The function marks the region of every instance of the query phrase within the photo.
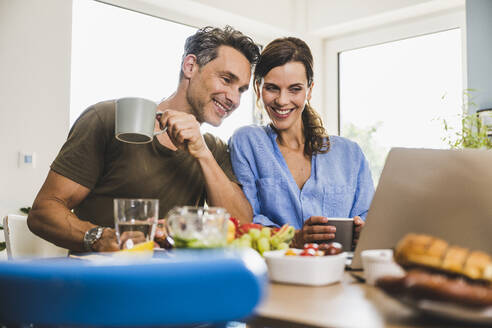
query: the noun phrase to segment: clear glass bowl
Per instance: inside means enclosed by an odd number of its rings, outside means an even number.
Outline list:
[[[174,240],[175,247],[182,248],[211,248],[226,246],[228,221],[230,216],[224,208],[216,207],[210,207],[206,208],[202,207],[183,206],[174,208],[168,213],[167,220],[167,225],[170,237]]]

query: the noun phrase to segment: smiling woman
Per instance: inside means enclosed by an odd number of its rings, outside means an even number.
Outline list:
[[[263,51],[254,72],[255,91],[272,122],[266,126],[247,126],[236,131],[230,141],[232,165],[245,194],[252,206],[254,214],[254,222],[269,226],[293,225],[297,230],[294,245],[301,248],[304,242],[320,242],[322,250],[330,246],[325,242],[335,238],[335,227],[330,225],[329,218],[354,218],[356,234],[353,239],[357,241],[357,234],[364,222],[374,190],[368,164],[359,146],[345,138],[327,135],[319,115],[308,103],[313,91],[313,58],[310,50],[306,43],[299,39],[290,37],[273,40]],[[344,245],[350,249],[352,245]]]
[[[304,66],[299,62],[290,62],[283,66],[275,67],[265,76],[261,90],[261,95],[267,111],[272,120],[272,124],[279,130],[286,129],[292,124],[301,124],[302,121],[299,117],[303,114],[301,110],[306,104],[306,100],[310,100],[313,85],[307,82]],[[288,83],[295,82],[292,84]]]

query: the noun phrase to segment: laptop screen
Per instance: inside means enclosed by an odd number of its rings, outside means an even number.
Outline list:
[[[363,250],[393,248],[404,235],[411,232],[429,234],[443,239],[452,244],[488,252],[492,252],[492,151],[484,150],[449,150],[393,148],[388,155],[384,168],[354,254],[351,269],[362,269],[360,254]]]

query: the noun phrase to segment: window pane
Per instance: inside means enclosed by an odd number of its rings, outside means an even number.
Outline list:
[[[103,100],[125,97],[142,97],[158,101],[174,92],[177,87],[185,39],[196,31],[195,28],[94,1],[80,0],[73,2],[72,59],[70,125],[74,122],[83,110],[93,104]],[[226,140],[232,132],[230,126],[236,126],[252,123],[252,95],[249,91],[242,96],[242,106],[216,131],[221,132],[219,136]]]
[[[392,147],[437,148],[449,148],[442,138],[444,137],[443,118],[455,127],[461,112],[462,92],[461,32],[458,28],[448,31],[342,52],[339,57],[340,87],[340,135],[353,139],[360,144],[370,163],[375,183],[377,183],[388,151]]]

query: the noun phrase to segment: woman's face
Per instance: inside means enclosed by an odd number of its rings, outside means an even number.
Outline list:
[[[279,131],[293,129],[302,129],[302,112],[307,101],[311,99],[312,84],[308,86],[305,68],[301,62],[289,62],[282,66],[275,67],[267,73],[259,87],[261,99],[274,127]]]

